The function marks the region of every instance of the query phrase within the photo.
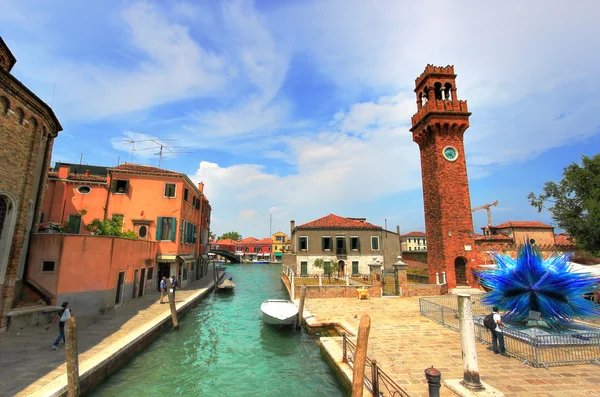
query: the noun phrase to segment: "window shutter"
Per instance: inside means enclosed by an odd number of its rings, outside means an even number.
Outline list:
[[[357,249],[360,253],[360,239],[361,238],[357,237]]]
[[[163,221],[163,217],[158,217],[157,220],[156,239],[157,241],[161,241],[162,239],[162,231]]]
[[[177,222],[176,218],[170,218],[172,221],[172,226],[173,226],[171,230],[171,241],[175,241],[176,235],[176,226]]]
[[[322,251],[326,250],[325,249],[325,237],[323,237],[321,238],[322,242]]]
[[[115,193],[116,191],[116,180],[114,179],[112,180],[111,181],[111,192]]]
[[[127,194],[128,194],[129,184],[129,180],[126,180],[125,188],[124,189],[124,193]]]

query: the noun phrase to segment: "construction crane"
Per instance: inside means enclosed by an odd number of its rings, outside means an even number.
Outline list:
[[[492,219],[490,207],[497,206],[498,202],[498,200],[496,200],[496,201],[490,204],[485,204],[471,209],[473,213],[477,211],[485,209],[487,212],[488,223],[487,226],[492,226]]]

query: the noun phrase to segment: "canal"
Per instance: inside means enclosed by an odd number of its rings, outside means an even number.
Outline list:
[[[265,264],[237,264],[227,266],[226,277],[232,277],[237,289],[232,293],[212,293],[180,321],[180,329],[163,335],[117,373],[92,392],[92,396],[155,396],[168,395],[191,396],[203,395],[210,396],[345,396],[344,388],[322,357],[314,336],[291,328],[279,330],[262,323],[260,305],[266,299],[288,299],[288,295],[280,279],[281,266]]]

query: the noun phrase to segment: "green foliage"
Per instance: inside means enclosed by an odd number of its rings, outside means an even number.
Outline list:
[[[86,230],[93,233],[95,235],[120,237],[132,239],[137,239],[138,237],[136,233],[131,230],[123,231],[123,224],[119,220],[113,219],[101,220],[97,218],[90,223],[85,227]]]
[[[242,235],[237,232],[233,231],[225,233],[217,238],[220,240],[229,239],[236,241],[238,241],[242,240]]]
[[[322,258],[317,258],[313,264],[314,267],[324,270],[324,274],[328,276],[329,283],[330,281],[331,283],[331,275],[337,273],[339,268],[338,262],[336,260],[330,261],[326,261]]]
[[[540,211],[544,208],[548,209],[552,215],[553,220],[557,223],[559,227],[567,231],[575,240],[576,244],[599,256],[600,253],[600,153],[592,157],[582,156],[582,165],[574,163],[564,169],[563,178],[560,182],[546,182],[542,194],[536,195],[532,193],[528,194],[529,203]],[[547,207],[547,203],[552,203]]]
[[[209,232],[209,240],[212,240],[210,241],[217,239],[217,237],[215,233],[211,232]]]

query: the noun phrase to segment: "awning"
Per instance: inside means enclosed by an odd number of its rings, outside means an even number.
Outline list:
[[[282,257],[282,253],[280,252],[276,252],[275,255],[275,257]]]
[[[194,262],[195,260],[195,258],[193,254],[181,254],[177,255],[182,261],[187,262]]]
[[[214,253],[208,253],[208,256],[216,256],[216,254]]]
[[[177,256],[177,254],[161,254],[157,255],[157,262],[168,263],[172,263],[176,262]]]

